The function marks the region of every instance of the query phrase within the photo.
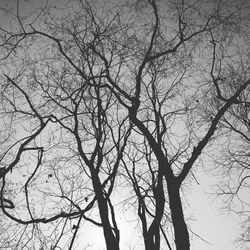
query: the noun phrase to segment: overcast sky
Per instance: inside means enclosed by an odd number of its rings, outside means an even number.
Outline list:
[[[234,240],[238,237],[240,233],[239,218],[235,215],[223,213],[221,209],[220,210],[221,203],[217,201],[213,197],[206,194],[212,191],[210,185],[212,177],[208,176],[203,173],[196,176],[200,181],[200,185],[193,185],[192,192],[186,197],[188,202],[190,203],[190,207],[187,213],[189,214],[193,213],[193,221],[190,222],[194,232],[198,234],[208,242],[206,243],[199,239],[191,242],[192,245],[191,250],[232,250],[241,249],[234,244]],[[82,250],[82,246],[86,246],[88,241],[90,245],[85,249],[106,249],[100,245],[104,244],[103,240],[102,231],[94,229],[93,226],[86,228],[84,225],[81,231],[83,232],[82,243],[83,245],[78,248]],[[118,224],[122,224],[122,242],[127,241],[130,235],[134,235],[134,224],[132,224],[132,228],[128,226],[127,227],[121,215],[118,219]],[[37,6],[43,1],[35,0],[20,0],[21,10],[26,10],[32,9]],[[7,19],[3,12],[1,12],[0,20],[2,25]],[[1,4],[6,4],[10,6],[16,1],[10,1],[0,0]],[[135,245],[137,246],[133,249],[140,250],[145,248],[132,241],[131,245]],[[130,249],[122,243],[121,250]],[[59,4],[59,0],[53,0],[53,4]],[[84,230],[86,230],[86,234]]]

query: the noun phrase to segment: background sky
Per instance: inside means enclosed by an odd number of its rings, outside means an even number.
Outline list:
[[[193,211],[194,217],[195,219],[192,223],[193,231],[198,233],[205,240],[211,244],[209,244],[198,239],[193,243],[193,247],[190,249],[196,250],[200,249],[207,250],[222,250],[226,249],[230,250],[241,249],[236,247],[234,241],[239,235],[240,231],[240,227],[238,217],[231,214],[224,213],[219,207],[223,204],[220,201],[215,199],[215,197],[208,194],[213,190],[210,184],[212,178],[202,173],[198,175],[200,185],[198,185],[192,189],[192,192],[188,198],[191,205],[189,210]]]
[[[200,185],[194,184],[189,195],[185,197],[191,206],[185,211],[188,215],[193,214],[193,219],[190,223],[194,232],[198,234],[209,243],[204,242],[199,239],[197,239],[191,242],[192,245],[191,250],[233,250],[240,249],[240,247],[234,244],[234,240],[240,235],[240,220],[236,215],[223,213],[219,206],[223,205],[213,196],[207,194],[213,190],[211,185],[216,182],[216,178],[212,179],[213,177],[206,175],[202,170],[195,175],[199,180]],[[128,219],[124,220],[122,213],[118,218],[118,226],[120,223],[121,229],[121,250],[129,249],[128,245],[130,240],[132,246],[135,246],[134,250],[140,250],[145,248],[139,243],[142,243],[142,239],[138,238],[136,233],[137,229],[136,224],[128,221],[133,220],[133,214],[126,214]],[[83,233],[81,237],[81,242],[78,249],[82,249],[82,247],[86,247],[86,249],[105,249],[104,244],[103,237],[101,229],[97,229],[93,226],[86,226],[83,222],[81,230]],[[25,11],[33,10],[44,2],[36,0],[20,0],[21,11],[27,10]],[[10,6],[15,2],[14,0],[8,1],[0,0],[1,5]],[[7,25],[7,19],[3,12],[0,12],[0,19],[2,25],[5,21]],[[58,0],[49,1],[56,6],[62,4],[62,2]]]

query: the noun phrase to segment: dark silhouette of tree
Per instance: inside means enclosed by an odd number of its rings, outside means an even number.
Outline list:
[[[222,181],[218,185],[217,194],[222,200],[224,205],[223,208],[227,211],[233,212],[241,216],[243,220],[242,227],[242,233],[238,240],[244,244],[249,244],[249,199],[247,194],[249,191],[249,180],[250,176],[249,167],[249,145],[250,139],[249,135],[250,123],[249,117],[250,99],[249,87],[247,87],[245,91],[241,93],[232,106],[228,110],[226,114],[221,120],[218,125],[220,129],[217,145],[220,149],[216,155],[213,155],[214,161],[213,163],[215,167],[212,173],[222,177]],[[217,112],[219,106],[226,102],[230,93],[235,92],[238,86],[248,81],[249,73],[249,54],[245,53],[248,49],[247,46],[241,46],[238,50],[237,55],[232,56],[229,58],[223,58],[217,51],[217,56],[214,57],[214,65],[220,60],[220,64],[227,62],[226,71],[225,69],[215,72],[211,70],[211,74],[216,87],[215,95],[213,95],[209,98],[210,106],[210,112]],[[247,41],[247,40],[245,35],[241,38]],[[235,62],[235,56],[239,59]],[[216,50],[216,46],[214,46],[214,50]]]
[[[77,67],[73,61],[65,60],[64,55],[54,54],[55,44],[39,44],[38,40],[31,44],[20,48],[35,53],[39,51],[40,55],[39,59],[26,55],[17,62],[21,68],[10,69],[9,73],[5,75],[6,79],[2,92],[3,117],[12,120],[12,129],[19,129],[18,133],[21,137],[16,144],[6,150],[2,159],[6,167],[2,174],[1,207],[4,214],[15,222],[28,226],[33,225],[32,234],[27,237],[24,233],[18,238],[13,234],[12,246],[24,247],[33,236],[38,242],[31,243],[33,248],[43,247],[55,249],[59,243],[61,236],[72,228],[74,232],[68,247],[72,248],[82,218],[102,228],[108,249],[119,249],[119,231],[116,224],[114,209],[110,197],[115,184],[115,180],[130,129],[127,119],[126,114],[117,116],[119,112],[119,105],[111,92],[99,86],[106,82],[101,72],[96,78],[95,56],[90,56],[87,61],[88,69],[86,78],[79,77],[75,71]],[[14,174],[18,175],[18,171],[20,175],[17,188],[22,192],[16,196],[20,201],[14,201],[21,210],[8,211],[9,206],[13,204],[5,198],[7,180]],[[61,234],[57,233],[50,238],[41,237],[42,229],[36,228],[38,223],[51,223],[56,222],[55,228],[61,229]],[[96,206],[98,208],[100,220],[96,220],[87,214],[92,213]],[[13,49],[17,50],[19,41],[14,41]],[[7,39],[2,46],[8,46],[12,43]],[[23,30],[25,38],[30,36]],[[78,220],[76,227],[72,221]],[[34,47],[42,45],[39,50]],[[42,208],[37,207],[38,203]],[[35,35],[36,31],[31,31]],[[11,35],[10,39],[15,38]]]
[[[190,250],[190,238],[183,207],[182,193],[188,180],[194,179],[198,159],[207,147],[212,147],[212,143],[223,136],[222,125],[233,110],[247,105],[249,101],[242,102],[242,97],[247,95],[250,83],[248,72],[241,78],[229,69],[237,66],[235,59],[243,58],[237,49],[240,45],[247,46],[235,37],[241,37],[241,14],[245,7],[244,2],[236,4],[232,1],[147,1],[119,1],[115,6],[111,3],[80,1],[67,8],[44,8],[38,15],[22,16],[17,1],[16,24],[14,29],[1,28],[1,43],[3,74],[2,83],[2,116],[9,121],[19,136],[10,139],[15,142],[5,150],[2,160],[6,169],[1,176],[1,208],[5,216],[18,224],[25,225],[24,229],[12,246],[46,247],[54,249],[68,238],[67,247],[72,249],[83,219],[102,227],[107,249],[119,249],[119,230],[116,221],[112,195],[114,189],[119,190],[119,183],[125,180],[131,193],[130,201],[136,209],[141,226],[145,249],[160,249],[161,243],[170,249]],[[7,180],[16,181],[19,193],[12,202],[14,207],[10,210],[5,203]],[[53,229],[49,237],[42,236],[44,227],[50,223]],[[42,208],[38,209],[37,203],[42,200]],[[98,221],[91,213],[98,213]],[[243,59],[242,68],[247,64]]]

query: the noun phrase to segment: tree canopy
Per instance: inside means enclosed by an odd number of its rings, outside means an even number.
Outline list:
[[[185,195],[193,182],[198,182],[196,173],[202,168],[207,172],[221,176],[217,194],[225,199],[225,209],[241,214],[246,218],[241,239],[243,244],[249,241],[249,202],[243,194],[249,187],[249,141],[250,117],[249,18],[247,1],[160,0],[136,1],[90,1],[84,0],[55,3],[47,1],[42,7],[34,6],[24,7],[29,4],[18,0],[12,6],[4,5],[0,8],[5,14],[0,29],[1,104],[0,157],[0,209],[2,246],[11,249],[76,249],[84,234],[83,225],[87,224],[102,228],[106,250],[122,249],[118,219],[121,208],[132,211],[138,223],[145,250],[169,249],[190,250],[192,232],[185,214]]]

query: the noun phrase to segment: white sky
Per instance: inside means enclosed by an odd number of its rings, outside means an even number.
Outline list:
[[[190,249],[196,250],[200,249],[205,250],[222,250],[226,249],[229,250],[233,250],[237,249],[233,241],[239,236],[240,229],[239,222],[236,217],[224,213],[219,209],[220,203],[206,193],[211,192],[209,185],[209,177],[204,177],[200,179],[200,185],[192,190],[192,194],[188,197],[192,211],[196,220],[192,222],[192,229],[200,235],[205,240],[211,244],[209,244],[198,239],[193,243],[193,247]]]

